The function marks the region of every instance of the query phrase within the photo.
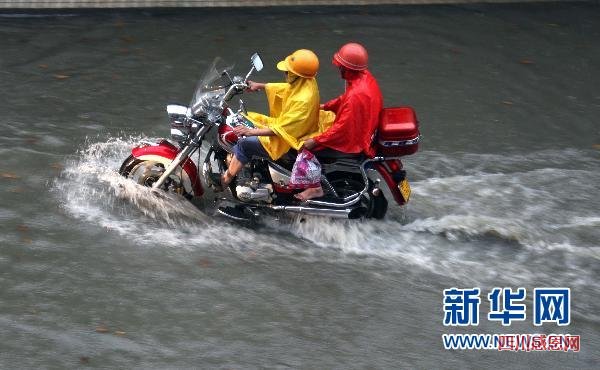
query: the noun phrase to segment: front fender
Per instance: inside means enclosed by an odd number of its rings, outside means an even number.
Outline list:
[[[132,149],[131,153],[136,159],[153,161],[162,163],[166,168],[179,153],[179,149],[166,140],[163,140],[154,145],[148,144],[143,144]],[[195,163],[189,158],[183,163],[183,170],[182,181],[187,190],[193,190],[194,196],[202,196],[204,192]]]

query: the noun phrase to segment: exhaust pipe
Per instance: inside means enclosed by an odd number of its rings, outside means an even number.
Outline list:
[[[318,208],[295,206],[271,206],[270,208],[277,211],[281,211],[308,215],[319,216],[324,216],[337,218],[356,219],[362,217],[366,212],[366,208],[362,207],[358,207],[349,209],[336,209]]]

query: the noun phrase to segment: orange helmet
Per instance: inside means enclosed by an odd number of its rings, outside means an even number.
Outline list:
[[[368,65],[368,54],[365,48],[361,45],[357,43],[347,43],[340,48],[338,52],[334,55],[332,63],[337,66],[343,66],[349,69],[358,71],[366,69]]]
[[[277,68],[282,71],[289,71],[299,76],[306,78],[311,78],[315,76],[319,68],[319,61],[314,52],[306,49],[300,49],[285,58],[285,60],[281,61],[277,64]]]

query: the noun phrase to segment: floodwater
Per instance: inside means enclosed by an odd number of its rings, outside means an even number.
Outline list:
[[[338,368],[597,368],[600,360],[600,69],[600,6],[589,3],[519,5],[263,9],[38,13],[0,15],[0,232],[0,368],[223,368]],[[164,105],[173,102],[189,102],[196,80],[216,55],[236,64],[239,73],[247,72],[251,52],[260,51],[267,67],[255,80],[279,81],[274,63],[297,48],[312,48],[321,58],[320,87],[323,100],[336,96],[344,88],[329,60],[338,46],[352,39],[364,43],[370,51],[372,71],[379,80],[388,106],[411,105],[418,111],[423,137],[422,150],[404,161],[414,191],[407,209],[392,206],[385,221],[337,221],[315,218],[284,220],[267,218],[256,228],[241,226],[215,216],[208,201],[197,208],[184,200],[159,198],[119,177],[115,171],[138,139],[168,135]],[[580,352],[519,352],[488,350],[444,350],[441,335],[448,333],[579,334]],[[533,326],[533,289],[537,287],[570,287],[571,324]],[[444,327],[443,289],[480,287],[479,326]],[[487,319],[489,292],[495,287],[526,288],[527,319],[508,326]],[[247,94],[246,103],[254,110],[265,111],[264,96]]]

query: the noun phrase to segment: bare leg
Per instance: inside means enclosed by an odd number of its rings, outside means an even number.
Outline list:
[[[304,201],[315,198],[322,197],[324,194],[323,190],[321,186],[320,186],[316,188],[308,188],[302,192],[295,195],[293,196],[297,199]]]
[[[222,174],[221,181],[222,185],[226,186],[231,183],[231,182],[236,175],[240,172],[243,167],[243,164],[239,161],[235,155],[234,155],[231,161],[227,170],[223,175]]]

